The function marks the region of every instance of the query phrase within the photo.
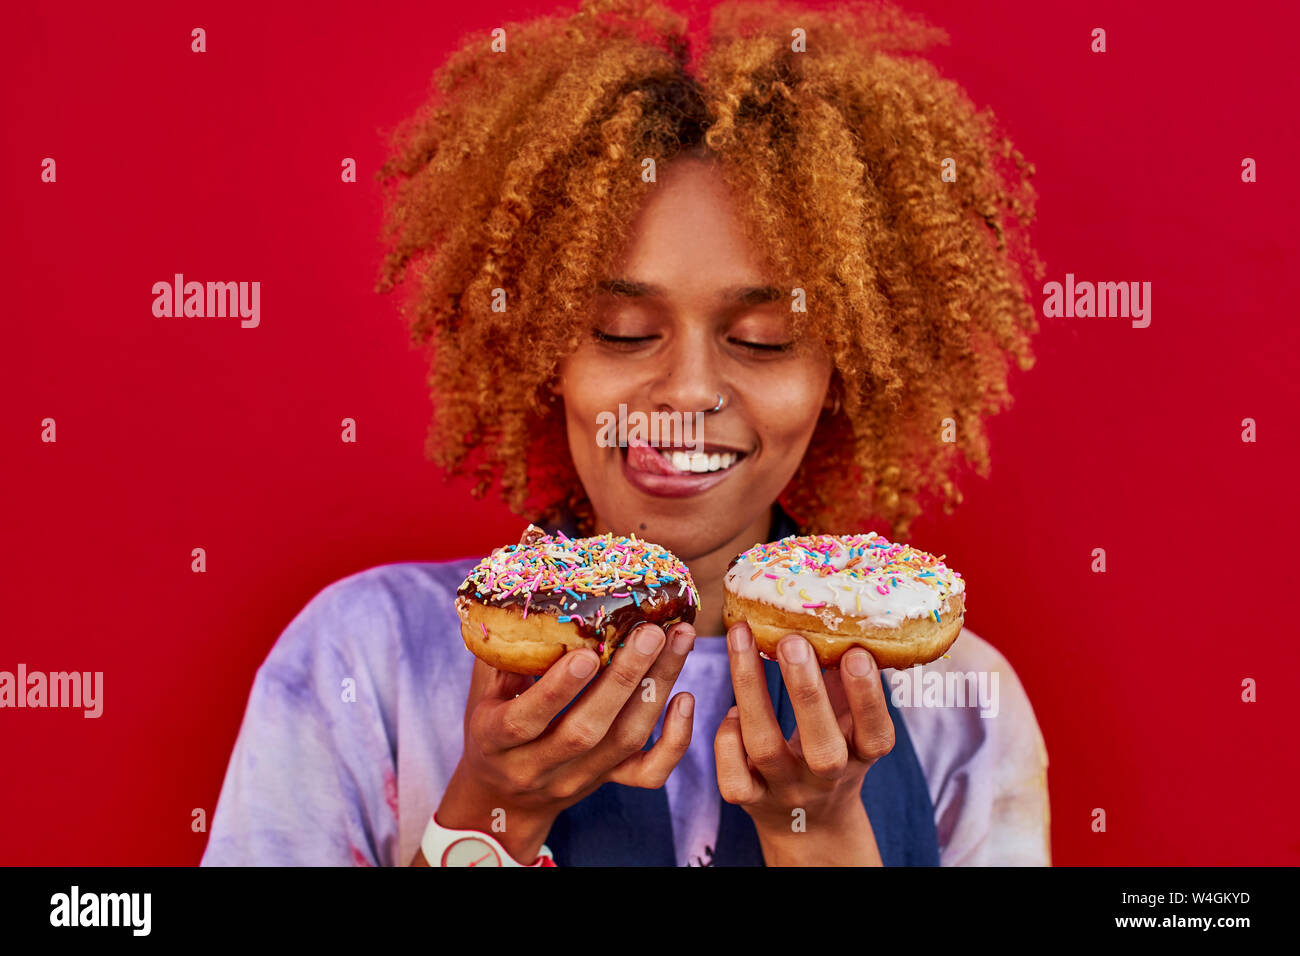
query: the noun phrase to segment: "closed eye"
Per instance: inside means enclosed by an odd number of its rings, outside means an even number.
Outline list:
[[[614,335],[598,330],[594,330],[594,334],[599,340],[610,342],[641,342],[651,340],[657,336],[620,336]]]
[[[641,344],[653,340],[659,336],[620,336],[612,335],[597,329],[593,331],[593,336],[599,341],[615,345],[620,345],[624,346]]]
[[[728,340],[744,348],[766,352],[781,352],[789,350],[794,343],[774,344],[754,343],[732,338]]]
[[[619,336],[610,334],[594,328],[593,336],[599,341],[613,345],[627,347],[639,345],[660,338],[656,335],[638,336]],[[786,343],[774,344],[750,342],[734,338],[728,338],[730,342],[740,347],[758,352],[770,353],[787,351],[793,347],[793,343]]]

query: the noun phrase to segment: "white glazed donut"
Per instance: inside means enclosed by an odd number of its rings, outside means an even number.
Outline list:
[[[964,623],[965,587],[961,575],[945,566],[943,558],[869,534],[790,536],[775,542],[757,545],[733,559],[724,580],[724,622],[728,628],[740,620],[747,623],[762,655],[776,660],[779,640],[792,633],[802,634],[813,645],[822,668],[838,668],[841,656],[852,646],[862,646],[873,655],[879,667],[905,668],[940,658],[954,642]]]

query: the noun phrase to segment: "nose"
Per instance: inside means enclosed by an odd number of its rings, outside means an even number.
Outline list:
[[[658,374],[651,386],[648,397],[657,409],[684,413],[705,412],[714,408],[719,394],[723,392],[722,384],[716,370],[716,363],[706,338],[699,335],[681,335],[675,337],[665,355]]]

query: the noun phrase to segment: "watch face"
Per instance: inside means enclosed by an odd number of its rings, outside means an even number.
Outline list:
[[[472,837],[465,837],[454,842],[443,852],[441,866],[448,867],[484,866],[491,867],[502,867],[502,862],[500,856],[495,848],[484,840]]]

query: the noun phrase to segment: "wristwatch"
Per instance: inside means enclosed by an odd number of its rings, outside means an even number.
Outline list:
[[[528,864],[518,863],[491,834],[482,831],[449,829],[440,825],[436,819],[436,814],[432,814],[422,838],[421,849],[429,867],[456,867],[475,866],[498,867],[556,867],[551,851],[544,844],[541,848],[539,856],[535,862]]]

